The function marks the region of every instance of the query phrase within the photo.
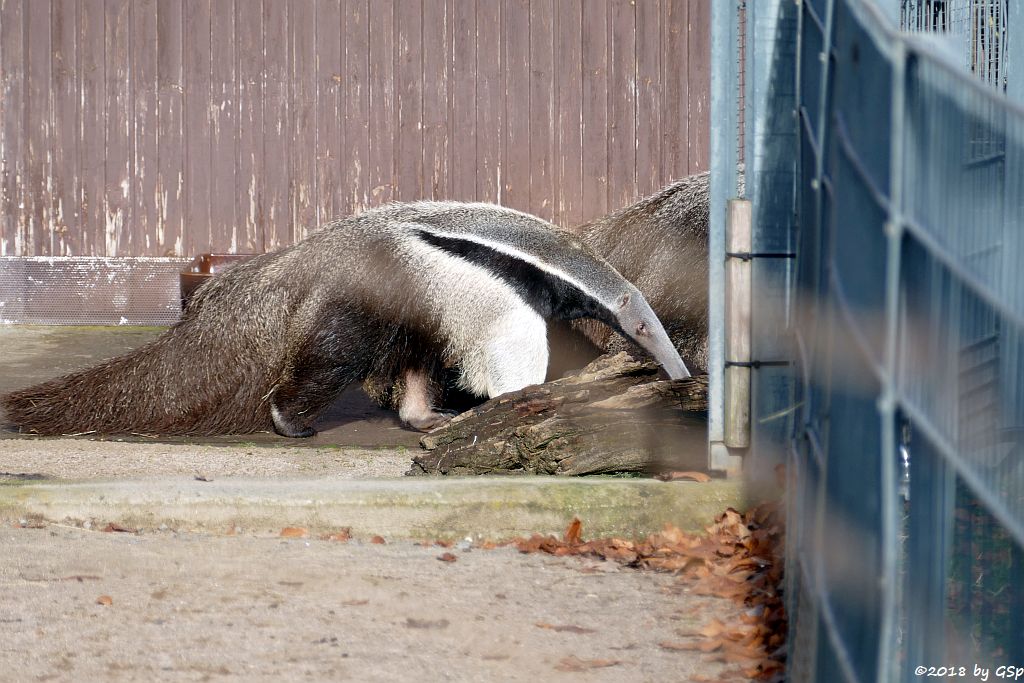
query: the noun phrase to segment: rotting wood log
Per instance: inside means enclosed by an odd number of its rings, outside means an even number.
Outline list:
[[[661,380],[655,363],[637,361],[624,352],[600,357],[574,375],[497,397],[452,419],[448,424],[422,437],[421,444],[426,451],[415,457],[409,475],[550,474],[576,475],[623,473],[652,473],[671,470],[706,470],[706,444],[707,376],[700,376],[679,380]]]

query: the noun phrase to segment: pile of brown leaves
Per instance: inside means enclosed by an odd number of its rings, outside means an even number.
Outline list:
[[[728,624],[716,619],[695,633],[704,639],[697,643],[660,643],[664,649],[699,649],[724,662],[741,665],[742,670],[734,673],[761,680],[784,680],[786,616],[782,598],[784,532],[783,515],[777,503],[761,504],[743,514],[731,508],[720,514],[705,535],[689,534],[669,524],[662,532],[637,541],[618,538],[583,540],[581,520],[574,519],[561,539],[538,535],[515,542],[523,553],[542,552],[558,556],[577,555],[613,560],[632,567],[678,573],[695,594],[728,598],[746,607],[741,622]]]

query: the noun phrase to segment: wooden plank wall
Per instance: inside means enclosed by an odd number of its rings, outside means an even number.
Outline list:
[[[393,200],[425,198],[495,201],[571,226],[606,213],[708,164],[709,0],[0,0],[0,255],[190,256],[201,252],[261,252],[293,243],[323,221]]]

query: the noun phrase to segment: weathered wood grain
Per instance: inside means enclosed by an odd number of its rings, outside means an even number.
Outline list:
[[[476,167],[477,179],[476,190],[478,199],[499,203],[503,203],[502,182],[502,142],[506,132],[504,80],[504,43],[507,37],[503,27],[504,12],[501,1],[479,2],[476,9],[477,19],[476,30],[477,50],[476,107]]]
[[[609,123],[608,112],[609,88],[608,75],[609,47],[609,0],[588,0],[585,4],[583,15],[582,63],[583,67],[582,100],[583,211],[582,218],[587,220],[608,214],[608,190],[609,162],[608,133]]]
[[[105,241],[106,214],[105,209],[105,177],[106,149],[105,145],[106,103],[105,17],[103,0],[82,0],[79,4],[78,26],[80,97],[81,104],[79,130],[79,175],[81,186],[81,218],[76,255],[101,256],[106,254]],[[17,255],[34,255],[33,251],[27,250]]]
[[[21,209],[23,188],[21,182],[24,171],[22,119],[24,71],[23,47],[24,25],[24,0],[0,0],[0,147],[3,151],[0,161],[0,256],[11,256],[33,252],[23,248],[19,223],[25,214]]]
[[[212,251],[214,242],[211,232],[211,135],[211,61],[212,57],[211,32],[211,0],[185,0],[183,12],[183,38],[185,110],[184,124],[185,128],[184,191],[186,238],[184,246],[187,254],[198,254]]]
[[[610,0],[609,31],[608,100],[608,206],[610,210],[631,204],[638,199],[636,177],[637,168],[636,149],[637,132],[636,127],[636,71],[637,61],[636,26],[635,21],[636,3],[631,0]]]
[[[686,61],[688,67],[687,78],[689,92],[686,100],[688,124],[688,133],[686,137],[689,164],[687,173],[691,174],[708,169],[709,163],[709,138],[708,134],[710,118],[710,23],[711,9],[709,3],[691,0],[688,10],[688,33]]]
[[[661,149],[661,123],[664,89],[662,77],[663,38],[661,18],[663,0],[646,0],[636,5],[636,162],[635,166],[637,189],[637,196],[647,196],[664,184]]]
[[[476,90],[477,68],[476,12],[478,3],[474,0],[453,0],[453,29],[451,126],[452,148],[451,199],[469,201],[480,198],[477,192],[477,165],[476,152],[477,132],[476,123],[477,95]]]
[[[212,3],[210,21],[211,47],[211,68],[209,110],[210,114],[210,223],[211,247],[215,252],[237,253],[240,240],[244,239],[244,227],[236,212],[235,198],[240,190],[236,179],[237,163],[237,146],[239,138],[238,101],[239,81],[237,71],[236,31],[234,2],[219,1]]]
[[[423,74],[423,55],[421,29],[422,0],[402,0],[395,5],[395,99],[397,112],[397,143],[395,151],[395,180],[394,197],[399,200],[409,201],[423,198],[423,133],[422,128],[424,79]]]
[[[236,152],[237,164],[235,197],[235,214],[239,232],[237,247],[238,253],[258,253],[265,250],[266,209],[264,199],[265,177],[264,122],[265,82],[264,45],[264,13],[262,0],[236,0],[235,15],[235,28],[238,33],[236,45],[237,66],[237,104],[238,119]]]
[[[666,58],[662,62],[662,81],[666,90],[666,105],[662,111],[662,172],[673,178],[686,176],[690,168],[688,154],[689,121],[687,103],[689,97],[688,0],[664,0],[663,37]]]
[[[74,237],[80,224],[77,210],[79,206],[78,143],[78,79],[77,4],[74,0],[57,0],[51,7],[52,72],[53,104],[51,207],[53,238],[53,254],[63,256],[72,255]],[[0,207],[0,217],[4,213]]]
[[[583,195],[583,90],[583,62],[581,40],[577,40],[576,36],[582,36],[582,0],[556,0],[555,5],[555,55],[554,59],[556,96],[555,103],[557,120],[556,127],[555,222],[564,225],[578,225],[584,221]]]
[[[415,457],[409,474],[552,474],[575,475],[622,473],[650,473],[669,470],[703,470],[706,466],[707,377],[701,376],[676,381],[660,380],[655,364],[637,362],[624,353],[602,357],[571,376],[497,397],[453,419],[449,424],[424,436],[420,442],[427,451]]]
[[[49,83],[51,72],[50,13],[49,3],[27,2],[25,8],[25,31],[28,38],[25,45],[26,65],[24,85],[25,123],[24,136],[25,140],[23,186],[22,200],[25,212],[23,242],[41,255],[53,255],[53,248],[51,224],[50,183],[52,172],[51,134],[52,112]]]
[[[282,0],[272,0],[263,4],[264,22],[264,79],[263,126],[264,172],[262,187],[264,207],[263,222],[265,251],[273,251],[294,242],[291,208],[289,153],[291,146],[290,72],[289,37],[290,5]]]
[[[289,0],[288,49],[291,69],[289,82],[290,88],[290,144],[286,151],[290,172],[289,178],[292,239],[298,242],[317,227],[316,204],[317,189],[316,180],[317,133],[316,106],[316,72],[315,68],[317,35],[315,0]]]
[[[129,244],[119,243],[119,253],[126,254],[159,252],[158,237],[158,196],[159,120],[160,113],[158,79],[159,36],[157,22],[159,9],[157,0],[135,0],[130,8],[129,73],[132,95],[131,103],[132,111],[129,120],[132,215]]]
[[[368,138],[369,145],[368,206],[376,206],[395,199],[395,153],[396,121],[394,52],[395,48],[395,9],[393,0],[382,0],[369,3],[369,35],[373,37],[369,42],[369,115]]]
[[[343,175],[342,180],[346,200],[342,206],[343,215],[359,212],[367,207],[369,195],[369,166],[370,162],[369,139],[369,28],[368,19],[369,9],[367,0],[345,0],[344,12],[347,23],[343,43],[345,66],[345,77],[342,84],[344,112],[344,130],[346,145],[342,158]]]
[[[261,252],[289,245],[326,220],[397,199],[436,198],[502,202],[569,226],[577,225],[707,165],[709,0],[149,0],[0,0],[0,255],[191,255],[205,251]]]
[[[530,0],[529,32],[530,36],[529,55],[529,109],[527,117],[529,121],[529,176],[530,198],[529,205],[532,212],[548,220],[554,219],[556,210],[555,201],[556,192],[555,181],[556,158],[555,69],[554,57],[555,45],[554,25],[555,15],[554,0]]]
[[[343,187],[343,161],[346,143],[342,94],[344,75],[344,57],[342,45],[346,32],[341,0],[319,0],[316,5],[316,48],[315,59],[316,81],[316,143],[315,147],[316,177],[315,219],[313,226],[319,225],[345,214],[344,198],[347,194]]]
[[[505,107],[505,133],[503,140],[501,179],[502,203],[506,206],[525,211],[531,210],[530,131],[532,124],[529,114],[530,82],[530,23],[529,0],[505,0],[503,6],[504,60],[503,66]]]

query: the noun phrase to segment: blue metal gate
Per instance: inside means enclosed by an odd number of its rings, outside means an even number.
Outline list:
[[[745,136],[783,100],[795,117],[797,145],[747,144],[747,192],[754,202],[755,238],[795,252],[792,262],[760,265],[761,271],[782,270],[786,304],[754,321],[754,337],[790,338],[789,346],[772,349],[788,358],[792,390],[787,395],[779,382],[754,382],[752,458],[759,458],[758,443],[786,450],[789,514],[787,581],[791,625],[789,674],[792,680],[865,682],[954,677],[963,680],[996,680],[1000,666],[1024,667],[1024,108],[1018,102],[1024,87],[1024,11],[1015,0],[805,0],[797,5],[797,48],[789,74],[796,93],[746,70]],[[757,209],[767,201],[761,174],[795,168],[789,209]],[[747,16],[746,53],[771,47],[779,63],[789,24],[751,25]],[[713,102],[727,100],[731,85],[713,84]],[[719,160],[718,177],[728,177],[731,160]],[[716,26],[718,46],[730,34]]]

